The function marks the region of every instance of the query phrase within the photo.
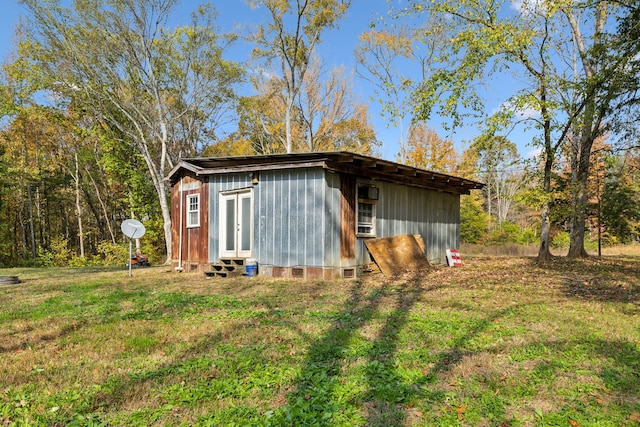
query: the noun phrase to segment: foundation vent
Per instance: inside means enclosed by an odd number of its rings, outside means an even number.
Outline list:
[[[298,267],[293,267],[291,270],[291,276],[294,278],[299,278],[303,279],[304,277],[304,268]]]
[[[353,268],[344,268],[342,272],[342,277],[348,279],[355,278],[355,269]]]

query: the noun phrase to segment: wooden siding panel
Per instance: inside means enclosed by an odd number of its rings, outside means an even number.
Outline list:
[[[341,181],[340,214],[340,256],[344,259],[351,259],[355,258],[356,226],[356,211],[355,207],[356,201],[356,178],[351,175],[341,174]]]
[[[171,196],[172,234],[172,262],[186,264],[203,264],[207,263],[208,231],[209,218],[208,211],[208,194],[206,182],[197,179],[189,176],[185,176],[171,188]],[[187,228],[186,221],[188,207],[186,202],[187,196],[195,194],[200,195],[199,201],[200,205],[200,227]],[[182,236],[182,242],[180,242],[180,236]]]

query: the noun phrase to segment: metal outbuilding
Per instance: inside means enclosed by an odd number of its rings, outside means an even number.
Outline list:
[[[481,183],[362,155],[345,152],[317,152],[285,154],[182,159],[171,172],[172,253],[174,268],[207,271],[213,266],[242,264],[248,260],[255,260],[260,275],[283,277],[319,278],[356,277],[370,260],[364,241],[369,238],[413,234],[421,235],[426,246],[425,251],[430,263],[446,264],[445,249],[459,247],[460,209],[460,196],[483,187]]]

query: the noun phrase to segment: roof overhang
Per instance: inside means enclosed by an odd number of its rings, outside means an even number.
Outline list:
[[[484,188],[484,184],[475,181],[446,174],[431,171],[363,155],[346,152],[316,152],[312,153],[301,153],[243,156],[189,158],[181,159],[168,175],[168,179],[174,184],[184,173],[198,176],[202,176],[231,173],[248,173],[269,170],[304,168],[321,168],[332,171],[360,176],[376,180],[381,180],[457,194],[469,194],[471,190]]]

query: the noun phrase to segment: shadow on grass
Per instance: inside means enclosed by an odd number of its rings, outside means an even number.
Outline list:
[[[436,361],[413,382],[404,378],[397,360],[397,354],[403,328],[407,325],[412,309],[425,293],[436,290],[438,286],[425,286],[423,272],[402,281],[391,282],[388,288],[367,288],[366,284],[359,282],[353,288],[348,299],[325,333],[311,343],[305,362],[296,380],[296,388],[287,395],[287,406],[279,408],[276,418],[272,419],[274,425],[359,425],[378,426],[401,425],[407,421],[408,412],[415,398],[424,398],[431,401],[438,401],[444,398],[444,391],[428,391],[425,385],[437,381],[439,373],[450,370],[468,354],[465,348],[470,339],[490,326],[495,319],[513,312],[513,307],[495,312],[488,317],[469,324],[464,331],[456,331],[454,340],[446,350],[429,358]],[[370,331],[377,323],[381,323],[374,338],[366,344],[362,343],[364,330]],[[430,343],[424,342],[416,345],[428,347]],[[359,378],[349,379],[350,373]]]
[[[326,332],[320,337],[311,341],[305,362],[295,381],[296,386],[287,396],[287,404],[277,410],[270,423],[274,425],[305,425],[309,424],[358,425],[357,419],[363,417],[354,410],[363,398],[370,400],[365,395],[367,390],[354,390],[353,385],[345,386],[344,371],[349,365],[361,363],[348,353],[351,343],[359,338],[359,332],[379,316],[383,300],[392,297],[396,298],[394,310],[381,329],[380,335],[385,335],[384,339],[376,340],[370,348],[367,364],[377,359],[388,359],[384,363],[390,361],[395,349],[398,332],[406,322],[406,318],[410,309],[419,298],[423,291],[416,282],[408,282],[392,288],[369,287],[359,280],[352,288],[348,298],[339,312],[333,315],[331,324]],[[365,368],[372,383],[372,388],[378,385],[378,380],[373,380],[374,372],[370,366]],[[384,380],[393,382],[392,377]]]
[[[571,260],[564,258],[557,258],[543,267],[563,276],[564,286],[563,292],[569,297],[582,300],[591,301],[623,303],[633,303],[638,304],[640,300],[640,263],[635,259],[615,257],[604,257],[600,259],[592,257],[587,259]]]

